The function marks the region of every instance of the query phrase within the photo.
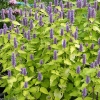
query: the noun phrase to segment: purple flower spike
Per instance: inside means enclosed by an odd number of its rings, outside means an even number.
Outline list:
[[[87,5],[87,0],[83,0],[83,7],[86,7]]]
[[[69,28],[68,22],[66,25],[66,32],[69,32],[70,29]]]
[[[21,8],[20,11],[20,15],[23,16],[23,12]]]
[[[11,72],[12,71],[8,70],[8,77],[11,77]]]
[[[53,39],[53,35],[54,35],[53,29],[50,29],[50,38]]]
[[[52,12],[49,16],[49,19],[50,23],[53,23],[53,16]]]
[[[76,30],[74,34],[75,41],[78,37],[78,28],[76,28]]]
[[[0,36],[2,33],[2,29],[0,29]]]
[[[99,79],[100,77],[100,71],[98,71],[97,76]]]
[[[62,44],[63,48],[66,48],[66,40],[64,40],[66,39],[62,40]]]
[[[5,27],[3,30],[4,35],[5,34],[7,33],[7,29]]]
[[[8,40],[10,40],[11,36],[9,32],[8,35]]]
[[[31,39],[30,34],[30,30],[28,30],[27,37],[28,41],[29,40]]]
[[[43,26],[42,16],[40,16],[39,23],[40,26]]]
[[[43,60],[41,58],[40,63],[41,66],[43,64]]]
[[[63,11],[60,11],[60,13],[59,17],[62,18],[63,18]]]
[[[1,11],[1,15],[2,19],[5,19],[5,10],[3,8]]]
[[[29,12],[29,16],[32,16],[32,9],[30,9]]]
[[[90,77],[88,76],[86,76],[86,82],[87,84],[90,83]]]
[[[24,84],[24,88],[27,88],[28,86],[28,82],[25,82]]]
[[[51,46],[49,44],[48,46],[48,50],[51,50]]]
[[[16,65],[16,57],[14,53],[12,53],[11,62],[12,60],[12,66],[15,67]]]
[[[39,71],[38,76],[39,77],[37,77],[40,82],[42,79],[42,75]]]
[[[79,51],[82,52],[83,50],[83,44],[80,44]]]
[[[33,20],[30,20],[30,30],[32,30],[33,26]]]
[[[52,2],[49,2],[49,6],[51,7],[52,6]]]
[[[99,47],[100,45],[100,39],[99,37],[98,41]]]
[[[57,6],[58,6],[58,0],[54,0],[54,5]]]
[[[57,60],[57,50],[54,50],[54,52],[53,59],[56,60]]]
[[[98,67],[98,61],[96,59],[94,63],[96,68],[97,65]]]
[[[21,75],[22,73],[25,77],[27,74],[26,68],[21,68]]]
[[[34,8],[38,7],[37,6],[36,1],[34,1]]]
[[[12,8],[9,8],[8,13],[8,19],[9,17],[12,21],[13,20],[13,16],[12,11],[13,11]]]
[[[97,59],[99,65],[100,63],[100,51],[99,49]]]
[[[82,96],[85,97],[86,97],[87,93],[87,89],[85,87],[82,92]]]
[[[27,18],[25,16],[23,19],[23,22],[22,22],[24,26],[27,26],[28,24]]]
[[[81,70],[79,65],[76,70],[76,73],[79,74]]]
[[[63,36],[64,34],[64,30],[62,28],[60,31],[60,35]]]
[[[57,44],[57,38],[54,38],[54,44]]]
[[[83,65],[87,64],[86,63],[86,54],[83,54]]]
[[[94,8],[97,10],[98,1],[96,1],[98,0],[94,1]]]
[[[93,61],[90,65],[91,68],[94,68],[95,67],[95,63]]]
[[[77,8],[82,8],[83,4],[82,6],[83,1],[81,0],[77,0]]]
[[[15,31],[18,35],[19,32],[19,30],[18,26],[15,30]]]
[[[18,44],[16,38],[14,38],[14,48],[17,48]]]
[[[35,20],[38,20],[38,13],[36,11],[35,13],[34,17],[35,15]]]
[[[94,49],[94,43],[92,43],[91,48],[92,49]]]
[[[33,34],[33,38],[36,38],[36,34]]]
[[[3,25],[3,29],[4,28],[8,29],[7,25],[4,23]]]
[[[28,2],[28,0],[24,0],[24,3],[27,4]]]
[[[33,59],[33,55],[31,53],[30,58],[32,61]]]

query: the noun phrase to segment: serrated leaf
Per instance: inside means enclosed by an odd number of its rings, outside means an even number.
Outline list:
[[[100,32],[100,31],[99,27],[95,26],[93,26],[93,30],[96,31]]]
[[[46,88],[45,87],[41,87],[40,89],[40,93],[41,92],[45,94],[48,94],[48,92]]]
[[[22,54],[26,54],[26,52],[22,50],[18,50],[19,53]]]

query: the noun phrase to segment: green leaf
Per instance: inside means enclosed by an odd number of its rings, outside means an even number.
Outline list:
[[[93,26],[93,30],[96,31],[100,32],[100,31],[99,27],[95,26]]]
[[[91,23],[94,22],[95,19],[93,18],[91,18],[89,19]]]
[[[83,100],[82,97],[77,97],[79,98],[75,99],[76,100]]]
[[[1,21],[2,22],[10,22],[10,20],[11,19],[7,18]]]
[[[17,25],[22,25],[20,23],[16,21],[12,21],[12,24]]]
[[[54,95],[56,99],[57,100],[61,100],[62,96],[63,96],[61,92],[61,90],[60,92],[57,88],[56,90],[55,88]]]
[[[71,65],[72,65],[70,60],[69,59],[65,59],[67,60],[64,60],[64,64]]]
[[[30,92],[35,93],[37,92],[37,87],[31,87],[29,90]]]
[[[30,91],[23,91],[23,95],[26,96],[28,96],[29,92]]]
[[[71,26],[72,33],[75,33],[76,29],[76,27],[75,26]]]
[[[93,100],[93,98],[89,97],[85,97],[85,99],[83,100]]]
[[[70,51],[72,54],[75,49],[75,46],[70,46]]]
[[[26,52],[22,50],[18,50],[19,53],[22,54],[26,54]]]
[[[46,88],[45,87],[41,87],[40,89],[40,93],[41,92],[45,94],[48,94],[48,92]]]

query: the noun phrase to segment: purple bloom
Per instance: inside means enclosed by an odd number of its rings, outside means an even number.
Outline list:
[[[87,64],[86,63],[86,54],[83,54],[83,65]]]
[[[66,48],[66,40],[64,40],[66,39],[62,40],[62,44],[63,48]]]
[[[13,11],[12,8],[9,8],[8,13],[8,19],[9,17],[12,21],[13,20],[13,16],[12,11]]]
[[[40,82],[42,79],[42,75],[39,71],[38,76],[39,77],[37,77]]]
[[[94,68],[95,67],[95,63],[93,61],[90,65],[91,68]]]
[[[53,59],[56,60],[57,60],[57,50],[54,50]]]
[[[54,5],[57,6],[58,6],[58,0],[54,0]]]
[[[80,44],[79,51],[82,52],[83,50],[83,44]]]
[[[26,68],[21,68],[21,74],[25,75],[23,76],[27,75],[27,73]]]
[[[57,44],[57,38],[54,38],[54,44]]]
[[[30,58],[32,61],[33,59],[33,55],[31,53]]]
[[[38,7],[37,6],[36,1],[34,0],[34,8]]]
[[[99,65],[100,63],[100,51],[99,49],[97,59]]]
[[[27,17],[24,17],[23,20],[23,22],[22,22],[25,27],[26,25],[27,27],[28,23]]]
[[[68,22],[66,25],[66,32],[69,32],[70,29],[69,28]]]
[[[75,41],[78,37],[78,27],[77,27],[75,32],[74,35]]]
[[[4,28],[8,29],[7,25],[4,23],[3,25],[3,29]]]
[[[52,6],[52,2],[49,2],[49,6],[51,7]]]
[[[32,30],[33,26],[33,20],[30,20],[30,30]]]
[[[48,50],[51,50],[51,46],[49,44],[48,46]]]
[[[39,23],[40,26],[43,26],[42,16],[40,16]]]
[[[81,0],[77,0],[77,8],[82,8],[83,4],[82,6],[83,1]]]
[[[32,16],[32,9],[30,9],[29,12],[29,16]]]
[[[63,36],[64,34],[64,30],[62,28],[60,31],[60,35]]]
[[[32,39],[30,37],[30,30],[28,30],[27,37],[28,40]]]
[[[17,48],[18,44],[16,38],[14,38],[14,48]]]
[[[13,52],[12,54],[11,60],[12,62],[12,66],[15,67],[16,65],[16,56]]]
[[[2,33],[2,29],[0,29],[0,36]]]
[[[94,8],[97,10],[98,1],[96,1],[98,0],[94,1]]]
[[[21,50],[24,50],[25,46],[23,44],[21,47]]]
[[[86,83],[88,84],[90,81],[90,77],[88,76],[86,76]]]
[[[11,77],[11,72],[12,71],[8,70],[8,77]]]
[[[44,8],[44,4],[42,4],[44,3],[40,4],[40,9],[43,9]]]
[[[97,76],[99,79],[100,77],[100,71],[98,71]]]
[[[92,49],[94,49],[94,43],[92,43],[91,48]]]
[[[9,32],[8,35],[8,40],[10,40],[11,36]]]
[[[5,10],[3,8],[1,11],[1,15],[2,19],[5,19]]]
[[[54,13],[57,13],[58,11],[58,9],[56,8],[54,8]]]
[[[63,18],[63,11],[60,11],[60,13],[59,18]]]
[[[19,32],[19,30],[18,26],[15,30],[15,31],[18,35]]]
[[[87,5],[87,0],[83,0],[83,7],[86,7]]]
[[[3,30],[4,35],[5,34],[7,33],[7,29],[5,27]]]
[[[53,16],[52,12],[49,16],[49,19],[50,23],[53,23]]]
[[[20,10],[20,14],[22,17],[23,13],[22,9],[20,9]]]
[[[41,58],[40,63],[41,66],[43,64],[43,60]]]
[[[82,92],[82,96],[85,97],[86,97],[87,93],[87,89],[85,87]]]
[[[33,38],[36,38],[36,34],[33,34]]]
[[[35,20],[38,20],[38,13],[36,11],[35,13],[34,17],[35,15]]]
[[[76,73],[79,74],[81,70],[79,65],[76,70]]]
[[[24,3],[27,4],[28,2],[28,0],[24,0]]]
[[[50,38],[53,39],[53,33],[54,35],[53,29],[50,29]]]
[[[98,41],[99,47],[100,45],[100,39],[99,37]]]
[[[27,88],[28,86],[28,82],[25,82],[24,84],[24,88]]]
[[[96,59],[94,63],[96,68],[97,65],[98,67],[98,61]]]

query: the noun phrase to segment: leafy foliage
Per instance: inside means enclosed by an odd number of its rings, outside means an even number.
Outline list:
[[[100,25],[99,16],[99,11],[95,8],[93,10],[97,12],[95,17],[87,17],[88,13],[88,4],[84,7],[80,8],[76,6],[75,2],[70,2],[74,6],[66,6],[62,7],[61,5],[57,5],[51,4],[51,14],[49,7],[48,11],[46,6],[41,7],[42,2],[37,2],[37,7],[31,7],[27,5],[21,6],[22,12],[14,18],[11,16],[6,17],[0,20],[1,23],[6,23],[12,26],[8,27],[4,24],[3,28],[0,31],[0,62],[3,68],[1,74],[0,86],[6,87],[4,93],[9,94],[5,98],[15,97],[19,100],[49,100],[91,100],[95,98],[100,98],[99,88],[100,86],[100,79],[99,81],[100,75],[99,69],[100,59],[100,41],[98,41],[100,36],[100,30],[99,23]],[[7,71],[9,75],[4,75],[2,74]],[[71,14],[68,18],[68,11]],[[66,2],[61,3],[66,5]],[[56,42],[53,41],[56,37]],[[57,12],[53,10],[56,8]],[[87,80],[87,76],[90,78]],[[63,28],[62,33],[60,32]],[[64,13],[61,15],[62,11]]]

